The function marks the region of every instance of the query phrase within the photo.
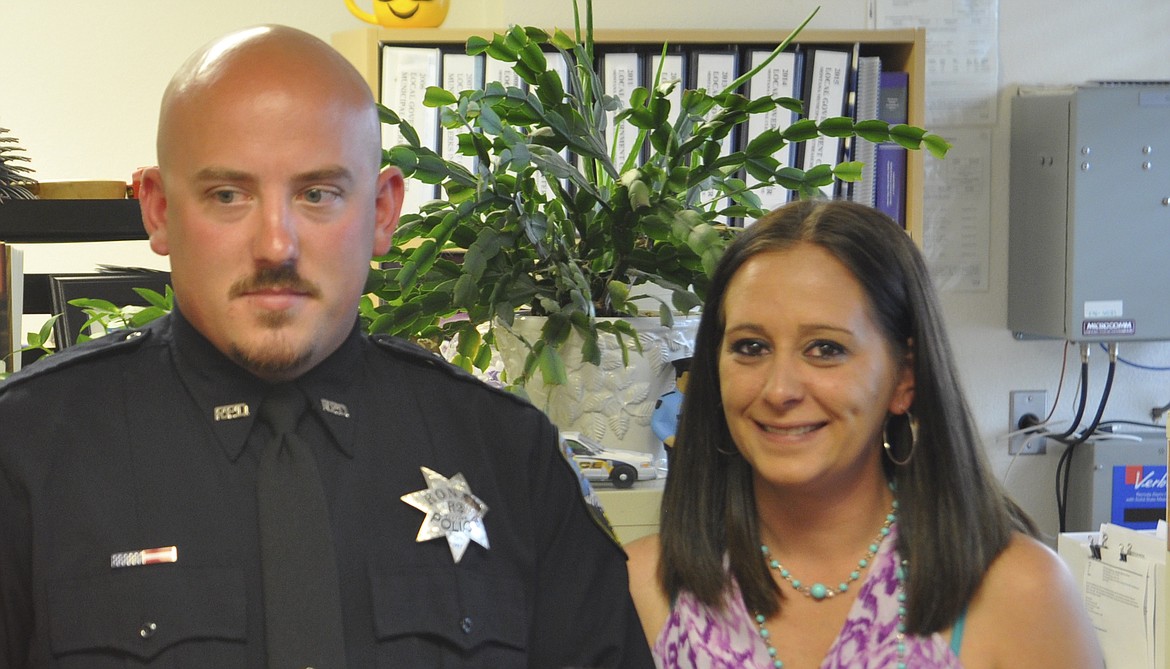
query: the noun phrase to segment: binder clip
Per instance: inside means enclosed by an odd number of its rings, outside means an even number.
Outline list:
[[[1119,562],[1127,562],[1129,554],[1132,550],[1132,544],[1128,543],[1122,545],[1119,549]]]
[[[1100,543],[1094,537],[1090,537],[1089,544],[1090,557],[1095,560],[1101,560],[1102,556],[1102,549],[1107,538],[1106,534],[1102,536]]]

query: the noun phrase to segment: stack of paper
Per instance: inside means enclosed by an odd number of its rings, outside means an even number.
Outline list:
[[[1097,630],[1107,666],[1131,669],[1163,669],[1167,667],[1166,648],[1167,639],[1166,524],[1163,520],[1156,530],[1135,530],[1119,525],[1103,524],[1099,533],[1067,533],[1060,536],[1059,551],[1081,583],[1085,605],[1092,623]]]

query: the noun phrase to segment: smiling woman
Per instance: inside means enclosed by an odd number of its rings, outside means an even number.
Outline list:
[[[661,532],[626,545],[635,602],[660,669],[802,666],[946,669],[1018,668],[1100,669],[1103,665],[1093,631],[1067,568],[1036,537],[1033,524],[1000,489],[988,468],[963,398],[932,284],[920,251],[898,223],[874,209],[843,201],[803,200],[775,209],[744,230],[722,255],[708,288],[661,509]]]
[[[350,12],[360,19],[371,24],[394,28],[437,27],[446,19],[450,0],[374,0],[374,15],[358,7],[353,0],[344,0]]]

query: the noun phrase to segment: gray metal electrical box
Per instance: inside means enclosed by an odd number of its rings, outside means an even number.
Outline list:
[[[1021,93],[1012,99],[1008,327],[1019,337],[1056,338],[1074,342],[1170,340],[1170,82],[1114,82]]]

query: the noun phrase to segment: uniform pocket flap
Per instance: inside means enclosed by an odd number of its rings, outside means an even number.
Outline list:
[[[375,568],[371,572],[372,599],[375,612],[375,630],[380,641],[405,636],[439,637],[464,650],[469,650],[481,644],[497,644],[521,650],[526,648],[529,623],[522,582],[514,577],[437,568]]]
[[[171,564],[121,569],[99,577],[55,581],[48,584],[48,598],[51,648],[55,655],[106,650],[128,654],[146,661],[174,644],[197,639],[213,639],[244,642],[246,638],[246,600],[243,574],[236,568],[188,568]]]

